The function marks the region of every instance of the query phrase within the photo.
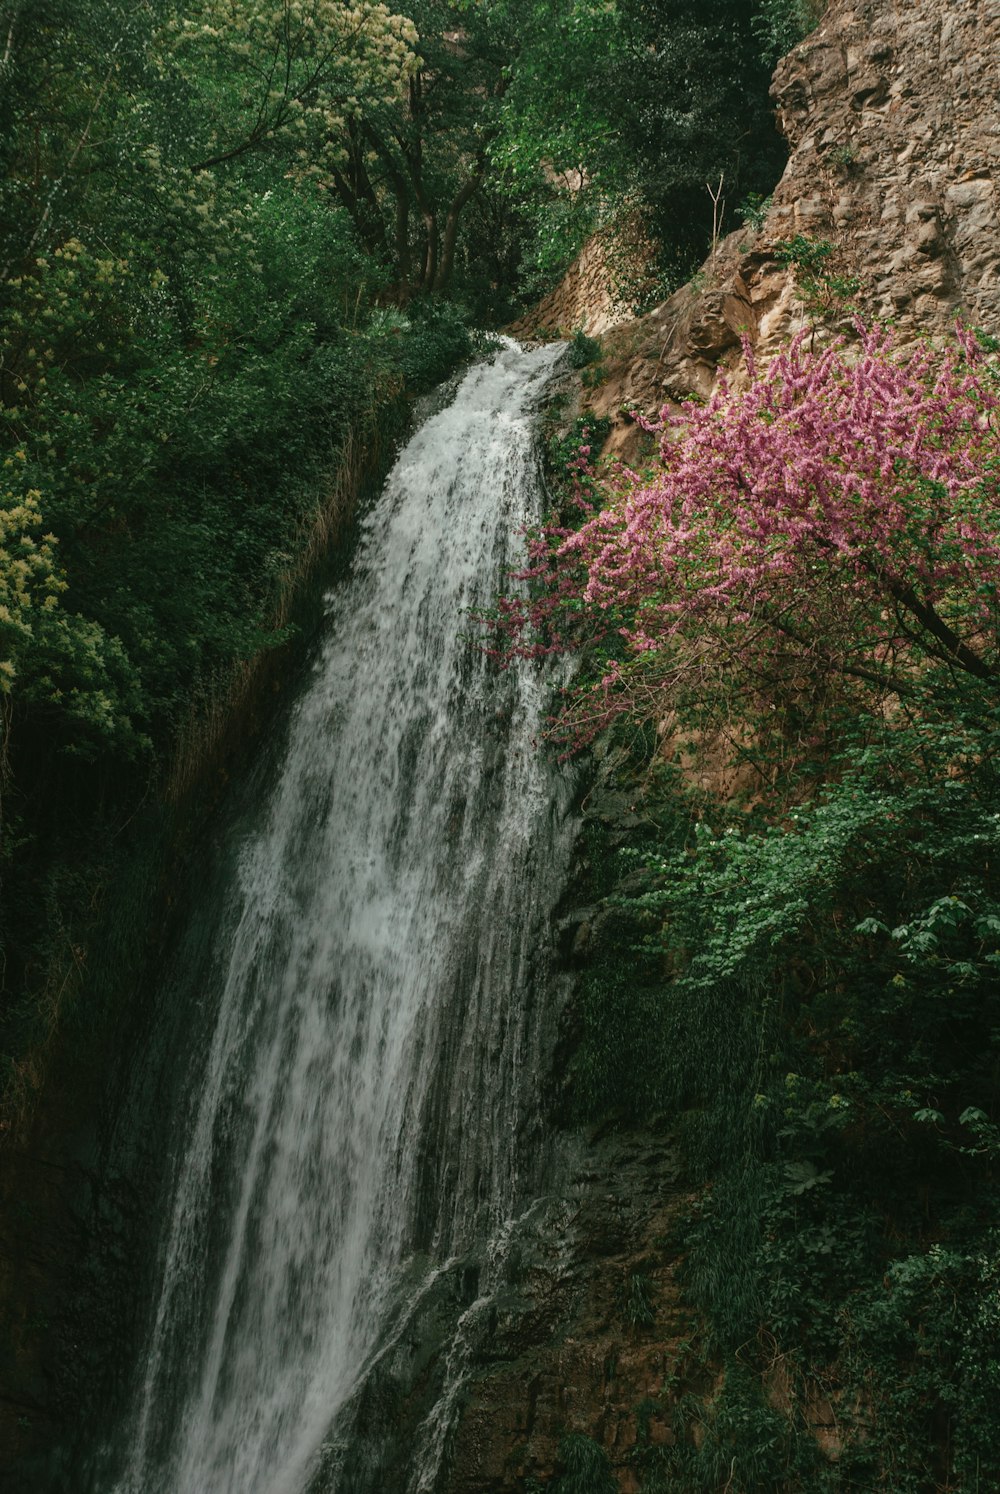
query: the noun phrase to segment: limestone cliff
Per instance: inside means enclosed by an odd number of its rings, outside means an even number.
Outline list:
[[[579,330],[590,336],[602,335],[628,319],[627,307],[649,286],[652,246],[636,214],[628,214],[593,234],[558,284],[531,310],[508,329],[515,336],[527,339],[537,336],[558,337]]]
[[[792,152],[760,229],[743,228],[723,239],[695,279],[643,319],[622,324],[605,337],[607,379],[587,399],[593,410],[614,420],[611,449],[629,451],[635,445],[627,410],[655,411],[663,402],[709,394],[721,370],[738,369],[741,337],[746,332],[764,358],[808,321],[794,271],[781,261],[779,247],[798,236],[830,244],[830,273],[853,286],[849,299],[866,315],[896,324],[902,339],[945,334],[957,315],[991,332],[1000,331],[1000,204],[996,183],[1000,155],[1000,7],[995,0],[922,0],[904,8],[890,0],[833,0],[817,29],[778,65],[772,88],[778,118]]]

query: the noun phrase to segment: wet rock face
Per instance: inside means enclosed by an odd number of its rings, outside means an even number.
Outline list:
[[[1000,329],[1000,6],[993,0],[920,0],[903,7],[888,0],[834,0],[816,30],[778,65],[772,88],[779,122],[792,150],[762,227],[740,229],[719,244],[697,277],[647,317],[614,330],[605,337],[608,379],[589,399],[594,411],[615,421],[609,448],[634,458],[640,444],[624,409],[654,413],[663,403],[710,395],[722,371],[742,379],[741,337],[747,336],[764,360],[818,316],[806,308],[794,272],[782,263],[778,247],[800,236],[831,245],[828,271],[843,282],[856,282],[848,299],[870,318],[894,323],[899,340],[948,334],[957,315],[993,334]],[[818,317],[827,329],[851,332],[851,322],[834,298]]]
[[[668,1384],[681,1360],[690,1326],[675,1278],[679,1258],[672,1237],[685,1200],[678,1186],[676,1151],[668,1136],[619,1132],[603,1138],[573,1137],[564,1185],[520,1223],[506,1291],[494,1305],[491,1331],[484,1335],[468,1386],[443,1494],[510,1494],[524,1489],[526,1479],[547,1480],[557,1468],[559,1443],[568,1432],[586,1435],[604,1447],[623,1494],[639,1489],[633,1459],[641,1440],[655,1445],[670,1440]]]

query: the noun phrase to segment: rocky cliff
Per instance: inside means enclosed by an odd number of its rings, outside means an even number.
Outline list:
[[[696,278],[645,318],[620,325],[605,337],[607,378],[587,399],[592,409],[614,420],[610,448],[628,453],[636,448],[628,410],[654,412],[665,402],[709,394],[721,370],[738,370],[744,333],[764,358],[811,320],[801,275],[785,248],[799,237],[827,248],[818,298],[827,292],[869,317],[894,323],[902,340],[944,334],[958,316],[993,333],[1000,329],[1000,204],[996,182],[1000,157],[1000,7],[995,0],[923,0],[904,8],[890,0],[834,0],[815,31],[778,65],[772,90],[779,121],[792,151],[761,227],[737,230],[719,244]]]
[[[559,283],[531,310],[508,329],[518,338],[557,337],[579,330],[592,337],[605,333],[628,319],[628,306],[644,293],[650,281],[653,250],[637,214],[626,214],[623,218],[601,229],[590,238]]]

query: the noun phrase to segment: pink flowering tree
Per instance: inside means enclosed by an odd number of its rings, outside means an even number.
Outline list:
[[[531,537],[528,597],[506,597],[493,624],[500,654],[536,656],[584,647],[590,660],[561,717],[562,735],[580,745],[625,711],[656,716],[668,688],[697,692],[708,677],[739,695],[764,699],[834,677],[884,697],[904,698],[943,670],[991,686],[1000,676],[997,629],[1000,576],[1000,442],[996,382],[975,338],[963,332],[944,354],[922,344],[896,353],[889,332],[860,329],[860,346],[811,353],[801,338],[760,372],[747,349],[751,385],[740,393],[724,385],[708,404],[661,416],[658,467],[643,476],[621,465],[595,480],[585,447],[577,465],[578,526],[551,522]]]

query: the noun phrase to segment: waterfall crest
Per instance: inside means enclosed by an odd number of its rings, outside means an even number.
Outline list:
[[[178,1153],[155,1306],[118,1494],[301,1494],[311,1485],[324,1443],[415,1294],[474,1242],[500,1238],[525,1182],[521,1137],[540,1065],[538,1012],[531,994],[547,920],[563,877],[571,836],[565,793],[537,750],[545,688],[530,666],[501,674],[470,645],[468,609],[488,606],[521,551],[520,526],[538,516],[539,493],[531,416],[560,350],[509,346],[467,374],[451,404],[423,424],[401,455],[365,525],[351,577],[329,596],[329,628],[291,721],[286,755],[257,825],[242,841],[235,885],[217,927],[208,1036]],[[423,1443],[441,1444],[440,1416]]]

